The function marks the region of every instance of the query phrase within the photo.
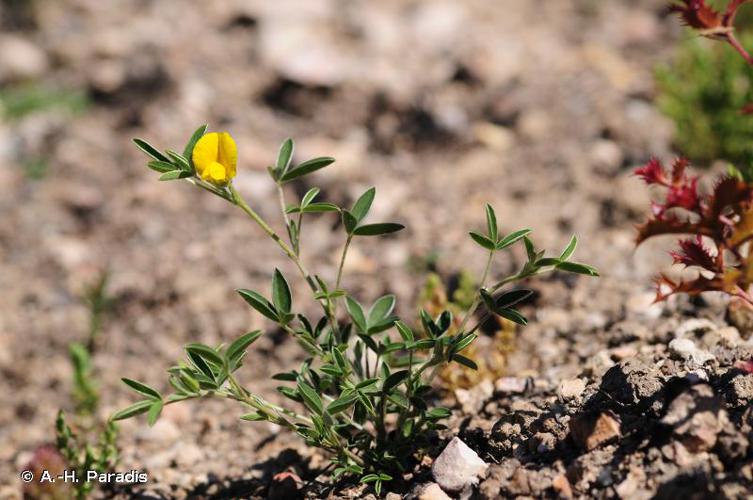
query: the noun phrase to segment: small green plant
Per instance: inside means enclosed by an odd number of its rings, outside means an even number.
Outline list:
[[[73,484],[74,498],[82,500],[88,497],[98,482],[86,479],[92,471],[98,474],[105,473],[113,469],[118,460],[117,435],[117,427],[113,422],[109,421],[99,435],[97,443],[93,445],[87,443],[76,435],[66,421],[62,410],[58,412],[56,423],[56,447],[65,459],[67,463],[67,468],[76,471],[77,482]]]
[[[673,64],[659,67],[655,72],[659,91],[657,103],[661,111],[674,121],[675,129],[674,141],[677,149],[694,162],[705,163],[721,159],[737,165],[750,165],[753,161],[753,116],[740,113],[743,107],[753,101],[753,89],[752,85],[753,67],[728,47],[700,38],[687,39],[681,46]],[[745,45],[753,44],[753,33],[745,33],[740,40]]]
[[[261,330],[247,333],[230,343],[216,346],[192,343],[185,346],[186,359],[168,370],[171,392],[165,395],[147,384],[127,378],[122,380],[143,399],[111,416],[114,421],[146,413],[150,424],[157,420],[164,405],[211,395],[239,402],[247,411],[240,419],[275,423],[298,434],[309,444],[327,451],[335,468],[334,477],[355,476],[379,493],[383,484],[408,467],[428,442],[429,431],[442,428],[441,421],[451,414],[447,408],[432,407],[432,383],[438,370],[449,362],[475,369],[477,364],[462,353],[475,341],[477,328],[492,315],[500,315],[522,325],[527,320],[514,306],[532,292],[522,289],[505,291],[504,286],[554,270],[597,276],[593,267],[569,261],[576,245],[575,237],[558,257],[547,257],[531,243],[529,228],[501,234],[493,207],[486,205],[486,233],[471,232],[470,237],[488,253],[480,289],[475,289],[464,316],[451,334],[452,312],[420,313],[420,333],[395,316],[395,296],[385,295],[367,306],[341,287],[344,267],[350,246],[359,239],[394,233],[404,228],[400,223],[366,221],[377,191],[370,187],[348,208],[317,200],[319,188],[311,188],[297,204],[286,204],[284,189],[287,183],[333,164],[334,158],[316,158],[293,165],[294,143],[289,139],[282,142],[275,164],[267,169],[276,187],[286,237],[281,236],[246,201],[231,182],[236,172],[237,152],[234,140],[228,133],[207,133],[204,125],[195,132],[181,154],[171,150],[162,152],[142,139],[134,139],[137,146],[151,158],[147,166],[161,174],[160,180],[184,179],[240,208],[274,241],[295,266],[322,312],[314,319],[296,311],[288,280],[279,269],[273,269],[269,295],[245,288],[236,291],[255,310],[297,340],[309,357],[296,369],[273,376],[283,384],[277,390],[293,403],[286,408],[269,402],[242,384],[238,376],[248,349],[262,334]],[[301,239],[305,218],[318,213],[336,213],[341,221],[344,243],[336,275],[328,278],[309,272],[301,257]],[[524,243],[528,262],[515,274],[489,283],[494,256],[518,243]],[[487,312],[471,324],[481,305]]]
[[[77,413],[86,416],[91,416],[95,413],[99,400],[98,385],[92,368],[92,357],[96,349],[102,329],[106,313],[112,308],[113,300],[107,293],[108,273],[104,270],[95,281],[86,287],[82,298],[89,311],[89,325],[86,340],[82,342],[73,342],[68,346],[73,369],[73,386],[72,397],[74,401]]]
[[[78,481],[66,484],[59,482],[49,489],[54,498],[68,498],[72,496],[78,500],[82,500],[88,497],[98,483],[86,478],[93,472],[100,474],[110,471],[116,465],[118,457],[117,440],[117,427],[111,420],[105,423],[99,422],[96,415],[99,402],[99,385],[95,377],[92,361],[95,345],[102,329],[104,314],[111,308],[112,300],[106,293],[107,273],[103,272],[93,284],[86,288],[83,299],[88,308],[90,321],[86,341],[69,343],[69,350],[73,372],[71,397],[75,411],[70,425],[63,410],[59,410],[55,424],[57,454],[52,453],[48,446],[39,447],[29,467],[35,470],[47,470],[45,463],[56,460],[64,463],[64,469],[75,471]],[[40,496],[34,496],[30,493],[31,498],[45,498],[44,488],[37,488]]]
[[[16,120],[37,112],[53,109],[62,109],[74,114],[80,114],[88,108],[88,100],[85,94],[79,91],[57,88],[34,82],[29,82],[0,89],[0,116],[9,120]]]

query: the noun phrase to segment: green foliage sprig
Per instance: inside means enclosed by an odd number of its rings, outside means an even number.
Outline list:
[[[56,446],[67,462],[68,467],[76,471],[76,477],[80,478],[79,481],[73,484],[74,495],[77,500],[83,500],[89,496],[97,483],[93,481],[86,481],[81,478],[86,478],[88,471],[95,471],[99,474],[111,471],[118,461],[117,434],[117,425],[110,420],[99,435],[99,441],[94,445],[88,444],[73,431],[66,421],[62,410],[58,412],[56,423]]]
[[[139,381],[123,378],[123,382],[143,399],[111,416],[114,421],[146,413],[150,424],[155,422],[165,404],[213,395],[237,401],[248,410],[240,419],[270,422],[289,429],[301,436],[307,444],[326,450],[330,454],[335,476],[353,475],[370,484],[378,494],[384,484],[409,466],[413,457],[428,444],[429,432],[443,427],[441,421],[450,415],[450,409],[432,406],[432,383],[438,368],[451,362],[475,369],[475,362],[461,353],[477,338],[476,331],[493,313],[524,325],[527,319],[514,307],[531,294],[528,290],[503,291],[503,286],[552,270],[597,276],[593,267],[569,261],[577,243],[575,237],[558,257],[547,257],[529,240],[530,228],[502,235],[492,206],[486,206],[486,233],[472,232],[470,236],[488,255],[481,283],[459,328],[449,333],[453,317],[448,310],[434,317],[422,310],[418,327],[414,329],[395,315],[395,297],[388,294],[366,305],[341,287],[348,250],[356,239],[388,234],[403,230],[403,225],[392,222],[371,222],[367,220],[377,189],[366,190],[349,208],[316,200],[320,189],[312,187],[297,204],[287,205],[283,188],[287,183],[333,164],[334,158],[317,158],[293,165],[294,142],[285,140],[269,173],[277,188],[280,208],[288,239],[284,239],[247,203],[231,183],[236,167],[235,143],[227,133],[206,133],[206,125],[198,129],[181,155],[171,151],[164,153],[140,138],[135,144],[153,159],[148,165],[162,174],[161,180],[184,179],[222,198],[244,211],[292,260],[322,310],[318,317],[310,318],[295,309],[291,287],[279,268],[274,270],[269,295],[257,290],[236,290],[251,307],[297,340],[308,356],[299,367],[272,377],[283,383],[277,390],[292,402],[290,408],[273,404],[242,385],[238,377],[248,348],[262,335],[261,331],[249,332],[229,344],[214,346],[192,343],[185,346],[186,359],[168,370],[172,391],[166,395]],[[334,281],[309,273],[300,256],[303,221],[309,215],[330,212],[340,215],[345,241]],[[498,253],[522,241],[529,259],[517,273],[488,285],[493,259]],[[486,312],[470,327],[471,321],[482,304]]]
[[[674,142],[679,151],[694,162],[702,164],[721,159],[745,168],[753,162],[753,116],[741,113],[742,109],[753,101],[753,67],[730,47],[703,39],[696,38],[683,42],[673,63],[656,69],[656,77],[659,93],[657,97],[657,103],[661,111],[673,121],[675,126]],[[753,34],[747,33],[741,37],[741,44],[748,46],[753,45]]]

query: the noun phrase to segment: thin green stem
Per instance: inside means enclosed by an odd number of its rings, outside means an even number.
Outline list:
[[[266,222],[261,217],[261,216],[248,205],[231,183],[229,187],[233,202],[238,206],[269,236],[274,240],[283,251],[295,264],[313,292],[318,293],[318,288],[314,280],[305,268],[301,261],[295,253]]]
[[[475,294],[473,302],[467,311],[457,330],[461,334],[470,318],[475,312],[480,302],[481,296],[481,290],[484,286],[489,274],[495,251],[491,250],[480,282],[479,289]]]
[[[339,264],[336,280],[335,289],[339,289],[340,287],[345,262],[347,254],[351,244],[353,238],[353,234],[349,234],[345,243]]]
[[[277,183],[277,187],[278,199],[281,211],[290,243],[293,247],[293,252],[298,256],[297,244],[293,237],[291,230],[290,222],[291,222],[288,214],[286,205],[284,192],[283,188],[281,184]]]

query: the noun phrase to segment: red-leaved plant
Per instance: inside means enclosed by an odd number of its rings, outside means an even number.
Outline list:
[[[690,280],[674,280],[661,273],[657,278],[657,302],[677,293],[695,295],[708,291],[725,292],[753,308],[753,297],[750,290],[753,280],[753,254],[750,243],[753,238],[753,166],[747,165],[739,169],[731,167],[726,175],[719,176],[708,191],[699,190],[699,178],[688,174],[688,160],[678,157],[667,170],[658,159],[652,159],[634,172],[650,185],[661,186],[665,190],[662,202],[652,202],[650,219],[638,227],[637,245],[653,236],[668,234],[682,234],[690,237],[678,241],[678,249],[671,252],[674,262],[698,270],[697,276]],[[699,35],[728,43],[752,66],[753,58],[734,35],[734,21],[740,7],[751,0],[730,0],[723,11],[713,8],[704,0],[676,0],[669,8],[681,17],[686,25],[696,30]],[[747,361],[739,367],[753,374],[753,361]],[[740,109],[741,113],[753,113],[753,104]]]

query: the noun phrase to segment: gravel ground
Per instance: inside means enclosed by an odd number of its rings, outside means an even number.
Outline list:
[[[475,493],[483,498],[523,497],[745,497],[751,489],[751,378],[734,366],[752,355],[744,320],[728,317],[724,300],[716,297],[652,305],[650,275],[668,264],[667,241],[650,242],[635,251],[633,225],[643,218],[650,196],[629,171],[652,155],[670,159],[672,126],[654,108],[653,66],[670,58],[681,29],[659,1],[549,0],[545,3],[508,0],[252,1],[181,2],[177,1],[36,1],[0,5],[0,85],[6,89],[26,80],[81,91],[90,103],[81,113],[52,108],[0,123],[0,292],[0,496],[14,497],[21,488],[16,476],[36,447],[53,439],[54,413],[71,407],[67,343],[84,337],[88,319],[80,293],[104,268],[110,272],[109,292],[115,301],[94,360],[102,391],[101,417],[132,401],[118,379],[125,375],[164,388],[164,369],[178,359],[187,341],[218,343],[265,324],[232,292],[236,288],[266,288],[275,265],[293,277],[293,269],[259,230],[221,201],[181,183],[158,183],[129,138],[147,137],[160,146],[181,145],[200,122],[235,135],[241,160],[236,185],[278,227],[276,204],[265,170],[285,136],[296,138],[298,158],[333,155],[338,163],[294,188],[299,193],[316,184],[325,199],[348,204],[367,186],[377,186],[374,218],[402,221],[410,228],[398,236],[354,248],[344,284],[369,299],[387,291],[397,294],[401,313],[412,317],[423,277],[415,264],[435,255],[438,272],[449,281],[461,270],[481,271],[483,257],[466,234],[482,225],[484,202],[495,205],[503,231],[532,227],[537,244],[557,251],[576,233],[581,241],[576,257],[601,269],[600,280],[556,276],[530,282],[537,298],[526,310],[533,321],[519,333],[506,377],[442,396],[455,408],[449,431],[436,437],[436,450],[415,472],[390,486],[392,493],[421,495],[422,484],[433,481],[429,466],[450,438],[458,434],[490,466]],[[166,498],[282,497],[285,484],[271,476],[290,469],[303,478],[307,496],[364,496],[367,491],[318,476],[325,459],[293,436],[268,426],[237,421],[240,410],[219,401],[172,405],[153,429],[136,419],[121,425],[122,470],[147,470],[150,480],[145,488],[117,492],[126,498],[138,492]],[[270,334],[259,341],[241,377],[262,395],[276,398],[270,375],[302,359],[296,344]],[[333,220],[324,216],[307,225],[303,258],[324,277],[334,276],[341,237]],[[510,272],[523,258],[515,252],[498,261],[494,274]],[[43,175],[30,171],[41,158]],[[302,298],[306,284],[294,282]]]

